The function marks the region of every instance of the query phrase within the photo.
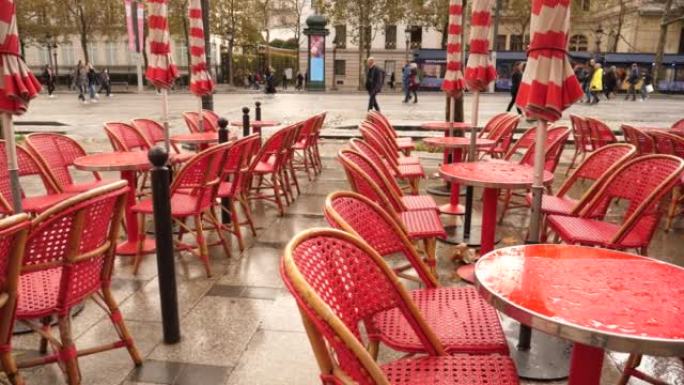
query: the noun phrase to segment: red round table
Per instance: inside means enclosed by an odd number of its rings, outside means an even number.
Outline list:
[[[684,318],[684,291],[681,287],[684,277],[684,268],[649,258],[606,249],[564,245],[526,245],[499,249],[484,256],[478,261],[475,272],[478,289],[485,299],[501,312],[534,329],[574,342],[570,365],[569,385],[599,385],[605,350],[660,356],[684,356],[684,330],[681,323]]]
[[[261,137],[261,127],[269,127],[276,126],[280,124],[278,121],[270,120],[255,120],[249,122],[252,129],[252,133],[257,132]],[[243,127],[243,121],[231,121],[230,124],[232,126]]]
[[[451,137],[436,137],[423,139],[423,142],[430,146],[443,148],[445,152],[445,158],[449,151],[451,151],[453,163],[458,163],[462,157],[463,150],[469,148],[471,140],[464,137]],[[460,215],[464,214],[464,209],[459,203],[460,185],[452,181],[450,193],[450,202],[439,207],[441,213],[451,215]],[[493,146],[496,142],[489,139],[478,138],[475,144],[477,148],[489,147]]]
[[[175,135],[170,137],[170,141],[176,143],[180,143],[193,145],[198,146],[201,150],[206,149],[209,145],[214,143],[218,143],[218,132],[198,132],[196,133],[192,133]]]
[[[435,121],[431,122],[428,122],[421,124],[420,128],[425,130],[438,131],[444,131],[444,137],[454,137],[454,131],[464,131],[470,129],[471,125],[467,123],[461,122]],[[432,194],[436,195],[445,196],[450,195],[451,189],[448,182],[446,185],[428,187],[427,191]],[[443,159],[443,164],[448,164],[452,162],[449,151],[445,149]]]
[[[75,159],[74,166],[78,169],[86,171],[120,171],[122,179],[126,180],[130,187],[125,208],[125,217],[127,229],[127,240],[121,243],[117,247],[117,254],[122,255],[137,255],[138,231],[138,221],[135,214],[129,209],[136,204],[137,181],[136,174],[137,172],[149,170],[151,167],[146,151],[137,151],[135,152],[112,152],[100,153],[88,155]],[[155,249],[155,243],[154,239],[148,238],[143,241],[143,254],[152,253]],[[175,162],[174,154],[171,154],[171,162]]]
[[[480,254],[484,254],[494,249],[497,215],[497,202],[500,188],[513,190],[530,188],[533,183],[533,168],[529,166],[511,162],[496,160],[498,161],[482,161],[444,165],[440,166],[439,173],[445,180],[455,183],[484,188],[483,197],[482,229]],[[458,274],[466,280],[472,282],[474,265],[466,265],[458,268]],[[544,185],[553,182],[553,174],[545,170],[544,175]]]

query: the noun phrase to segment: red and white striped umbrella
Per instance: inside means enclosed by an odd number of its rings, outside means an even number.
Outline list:
[[[570,7],[571,0],[533,0],[530,30],[531,41],[528,51],[528,59],[516,100],[516,104],[525,111],[528,116],[549,122],[559,120],[563,111],[582,97],[582,91],[567,57],[567,50],[568,34],[570,23]]]
[[[166,89],[170,88],[179,74],[177,68],[173,62],[170,44],[170,36],[168,26],[168,9],[167,0],[147,0],[149,7],[148,26],[149,34],[148,36],[149,44],[148,67],[145,74],[147,79],[157,88]]]
[[[465,80],[469,89],[473,91],[485,91],[490,83],[496,78],[496,72],[490,61],[489,51],[490,47],[490,42],[489,33],[491,22],[491,10],[495,0],[474,0],[471,6],[472,9],[471,18],[470,39],[469,44],[470,48],[465,73]]]
[[[21,58],[19,51],[19,41],[15,10],[16,5],[14,0],[0,0],[0,111],[16,115],[20,115],[27,110],[29,101],[41,91],[41,85]]]
[[[191,55],[190,88],[191,92],[197,96],[203,96],[211,94],[214,89],[214,83],[207,69],[205,45],[205,36],[203,26],[202,15],[201,0],[190,0],[188,7],[188,14],[190,22],[190,47]]]
[[[449,11],[449,20],[447,42],[447,63],[445,76],[442,85],[442,89],[447,95],[455,97],[460,95],[463,91],[465,87],[462,71],[462,41],[461,37],[462,29],[462,0],[450,0]]]

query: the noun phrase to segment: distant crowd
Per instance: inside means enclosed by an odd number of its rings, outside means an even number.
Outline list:
[[[97,103],[99,96],[97,95],[104,91],[107,97],[111,97],[111,81],[108,68],[103,68],[101,71],[97,72],[92,64],[79,61],[70,76],[70,89],[78,91],[78,100],[85,104],[92,102]],[[56,81],[56,75],[54,70],[51,65],[46,65],[41,75],[41,80],[47,90],[49,97],[54,97],[54,93]]]
[[[601,94],[607,100],[615,96],[625,82],[627,86],[627,93],[624,100],[637,101],[637,91],[640,95],[639,101],[643,101],[647,99],[649,94],[654,90],[651,71],[640,69],[638,65],[634,62],[630,67],[624,68],[618,68],[614,65],[609,67],[604,70],[603,65],[592,59],[584,64],[577,64],[574,69],[575,75],[582,86],[585,94],[584,102],[588,104],[594,104],[599,103]]]

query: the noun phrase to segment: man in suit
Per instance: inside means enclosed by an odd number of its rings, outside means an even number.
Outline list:
[[[369,57],[367,61],[368,69],[366,79],[366,88],[368,92],[369,96],[368,110],[376,109],[375,110],[380,112],[380,109],[376,99],[377,95],[381,90],[383,85],[384,79],[384,75],[383,70],[376,66],[375,61],[373,57]]]

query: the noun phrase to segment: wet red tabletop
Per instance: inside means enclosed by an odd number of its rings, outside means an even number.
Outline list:
[[[527,325],[572,341],[611,350],[659,355],[684,355],[684,330],[682,323],[684,312],[684,268],[649,258],[606,249],[564,245],[527,245],[499,249],[482,257],[476,267],[476,280],[481,292],[499,310]]]
[[[428,122],[421,124],[421,128],[427,130],[438,130],[442,131],[457,130],[463,130],[470,129],[471,125],[467,123],[461,122],[434,121],[436,122]]]
[[[197,144],[201,144],[218,143],[218,132],[199,132],[197,133],[192,133],[175,135],[170,137],[170,141],[176,143]]]
[[[531,187],[533,180],[533,168],[529,166],[507,161],[477,161],[479,162],[457,163],[439,166],[440,176],[445,179],[456,183],[478,187],[502,189],[521,189]],[[544,170],[543,178],[545,184],[553,182],[553,174]]]
[[[470,145],[470,139],[463,137],[434,137],[423,139],[423,142],[431,146],[443,148],[468,148]],[[482,138],[478,138],[476,141],[475,146],[480,148],[483,147],[490,147],[494,145],[497,141]]]
[[[250,126],[259,128],[262,127],[269,127],[276,126],[280,124],[278,121],[270,120],[253,120],[255,121],[250,121]],[[229,123],[233,126],[243,126],[243,122],[241,121],[232,121]]]
[[[149,160],[147,151],[136,151],[134,152],[107,152],[91,154],[78,158],[74,160],[74,166],[79,169],[87,171],[143,171],[149,169],[151,165]],[[175,155],[171,154],[172,162]]]

